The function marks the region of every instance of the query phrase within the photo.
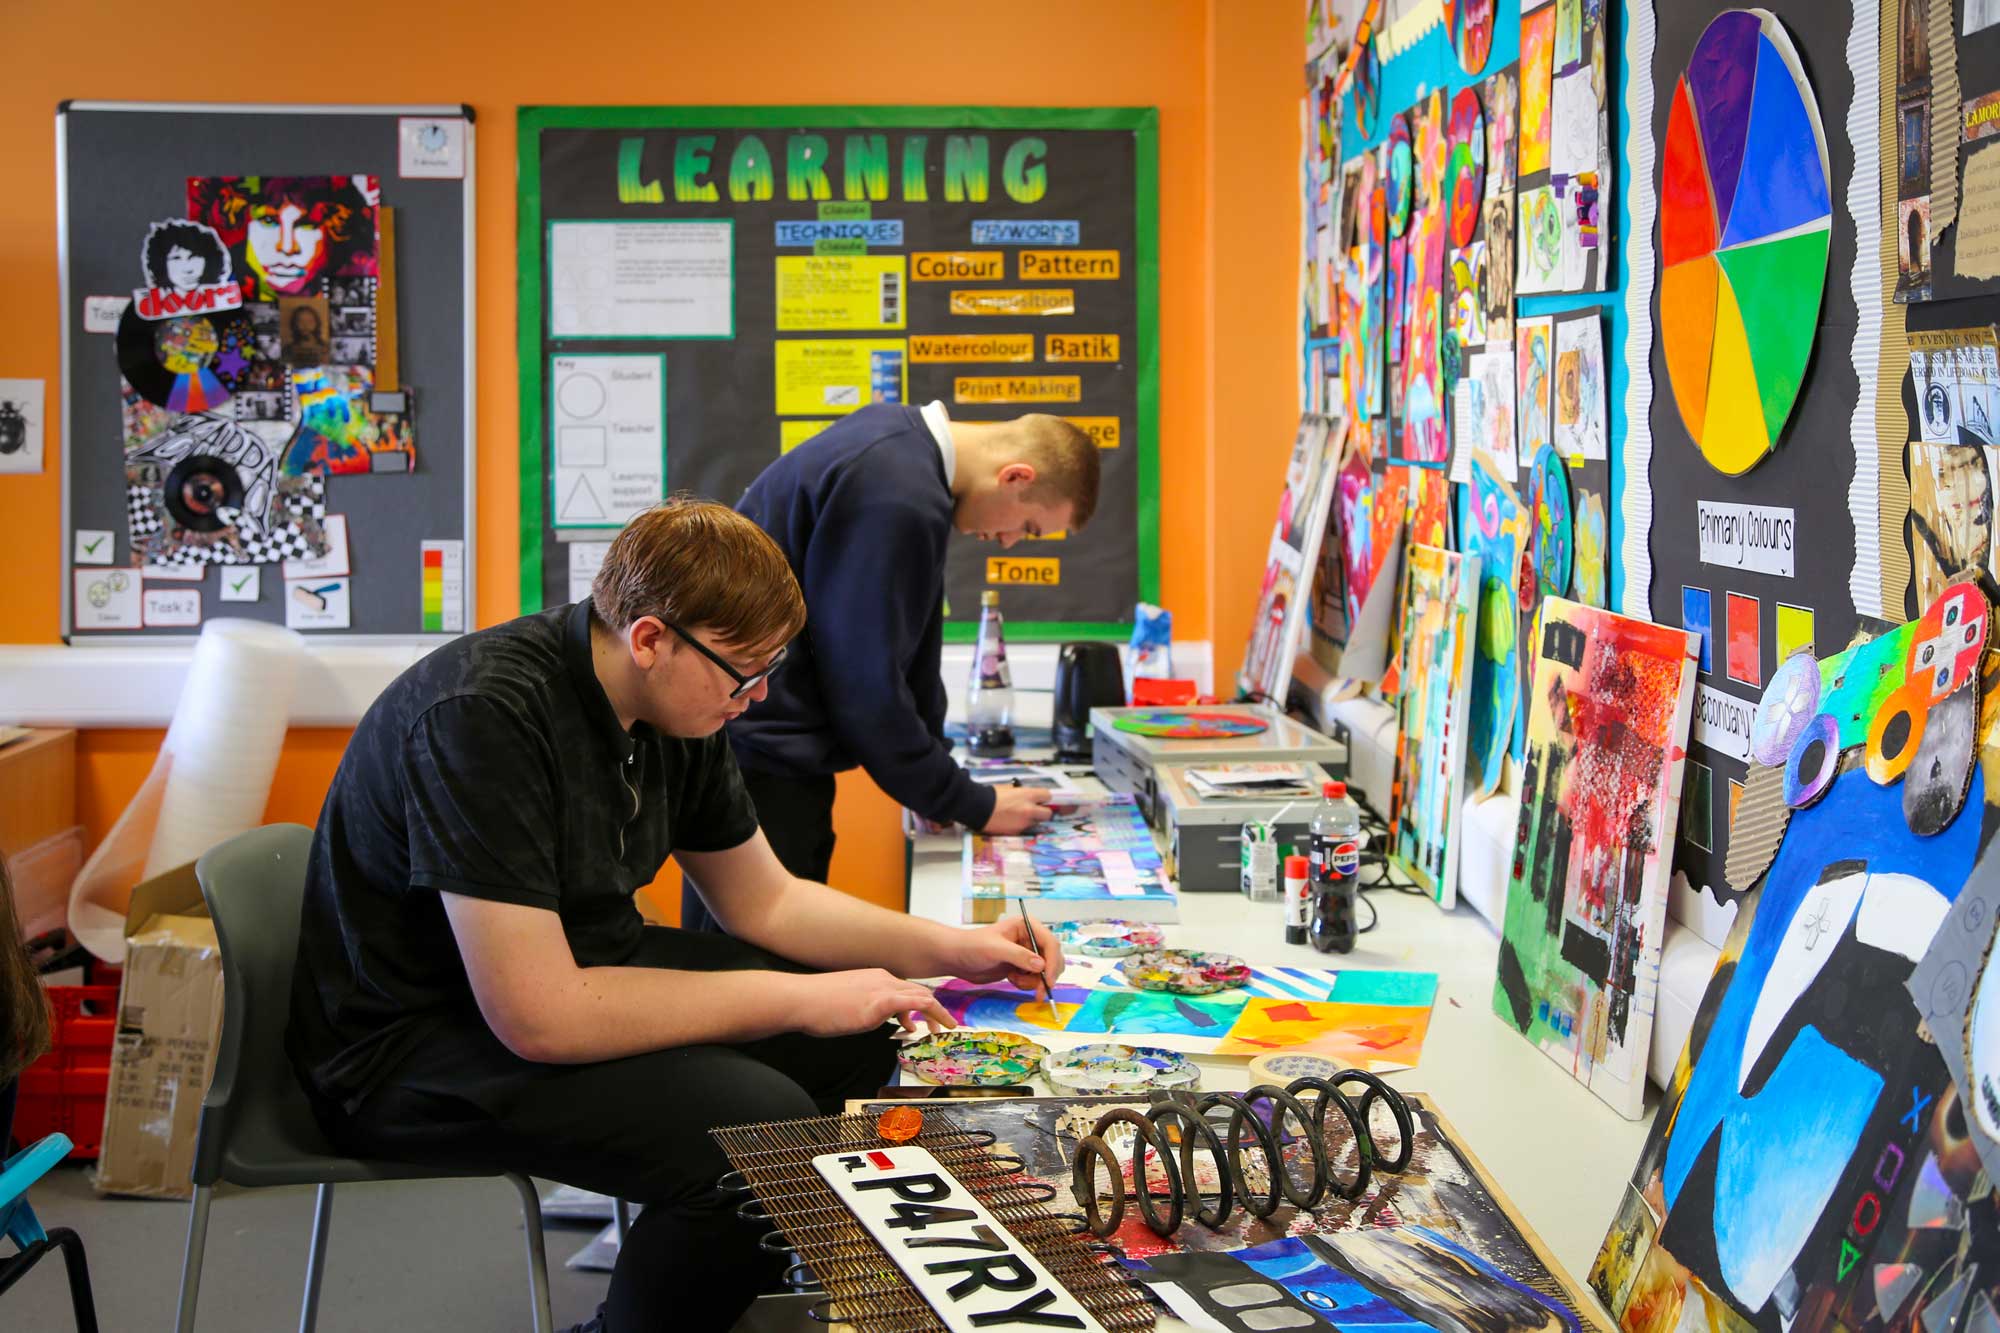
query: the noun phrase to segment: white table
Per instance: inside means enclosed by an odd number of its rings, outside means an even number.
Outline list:
[[[1384,1076],[1399,1088],[1428,1094],[1580,1287],[1634,1169],[1649,1120],[1625,1121],[1508,1026],[1492,1010],[1498,939],[1483,920],[1466,908],[1444,913],[1430,900],[1380,890],[1366,896],[1381,916],[1349,955],[1328,954],[1283,942],[1282,908],[1229,893],[1183,894],[1180,924],[1164,927],[1169,945],[1231,952],[1254,964],[1428,970],[1440,975],[1435,1009],[1418,1068]],[[913,842],[909,912],[956,925],[960,911],[962,840],[956,837],[925,837]],[[1247,1060],[1202,1059],[1204,1089],[1240,1090],[1248,1086]]]

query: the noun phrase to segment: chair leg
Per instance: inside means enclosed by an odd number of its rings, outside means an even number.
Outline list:
[[[529,1269],[531,1312],[535,1333],[554,1333],[540,1203],[533,1182],[521,1174],[507,1173],[505,1178],[515,1187],[521,1203]]]
[[[615,1234],[619,1247],[622,1252],[630,1225],[630,1217],[629,1204],[622,1198],[614,1198],[614,1214]]]
[[[213,1187],[197,1184],[192,1199],[180,1286],[175,1333],[193,1333]]]
[[[83,1241],[72,1229],[60,1227],[48,1231],[49,1240],[62,1250],[71,1295],[73,1314],[78,1333],[99,1333]]]
[[[334,1186],[330,1183],[321,1183],[317,1190],[314,1217],[298,1333],[314,1333],[321,1290],[330,1225]]]

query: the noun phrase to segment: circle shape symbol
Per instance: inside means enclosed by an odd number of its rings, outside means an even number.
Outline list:
[[[1828,261],[1832,214],[1825,135],[1814,94],[1789,35],[1775,17],[1763,10],[1728,10],[1709,22],[1673,92],[1661,167],[1659,325],[1668,378],[1682,423],[1704,459],[1725,475],[1745,474],[1775,448],[1796,403],[1815,339]]]

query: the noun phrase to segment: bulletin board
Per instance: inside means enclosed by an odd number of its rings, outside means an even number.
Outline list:
[[[1098,442],[1103,469],[1098,510],[1083,531],[1000,547],[954,540],[946,569],[946,638],[973,639],[982,590],[1000,588],[1010,636],[1047,639],[1128,633],[1135,601],[1158,599],[1157,111],[1149,108],[1055,109],[916,107],[524,107],[519,120],[519,251],[523,611],[570,600],[619,526],[662,496],[683,490],[732,504],[769,462],[867,402],[944,403],[954,421],[990,421],[1040,411],[1072,419]]]
[[[258,106],[71,101],[56,116],[62,325],[62,634],[71,642],[151,641],[198,632],[200,619],[220,615],[266,620],[353,642],[429,642],[466,629],[474,600],[473,123],[467,106]],[[148,242],[156,227],[198,252],[215,239],[230,253],[194,287],[175,294]],[[276,244],[292,253],[268,271],[248,259],[250,218],[285,212],[300,226]],[[161,338],[185,336],[180,360],[159,351]],[[136,373],[167,402],[148,402],[127,376]],[[154,360],[133,361],[141,339]]]
[[[1651,313],[1662,332],[1651,348],[1651,614],[1658,623],[1686,627],[1702,641],[1675,862],[1693,887],[1725,902],[1735,896],[1724,877],[1732,815],[1747,778],[1749,720],[1778,662],[1801,647],[1824,658],[1845,647],[1858,625],[1849,579],[1856,533],[1847,508],[1856,459],[1848,438],[1860,391],[1851,359],[1861,314],[1848,279],[1856,261],[1857,231],[1843,188],[1857,170],[1854,143],[1845,129],[1855,93],[1849,14],[1812,0],[1774,0],[1765,7],[1789,44],[1818,112],[1825,146],[1827,193],[1817,216],[1789,230],[1824,240],[1824,277],[1817,284],[1786,275],[1745,282],[1756,295],[1750,309],[1777,313],[1776,329],[1809,338],[1795,395],[1775,438],[1731,424],[1718,428],[1719,413],[1704,411],[1699,441],[1679,400],[1693,381],[1686,366],[1671,363],[1668,273],[1675,267],[1663,262],[1652,282]],[[1669,156],[1711,175],[1724,169],[1687,153],[1685,135],[1670,142],[1670,116],[1696,55],[1719,9],[1658,6],[1658,41],[1652,57],[1652,124],[1641,128],[1662,146],[1662,173],[1674,168]],[[1805,145],[1800,157],[1816,174],[1806,130],[1785,100],[1749,118],[1747,161],[1768,157],[1765,141]],[[1754,318],[1732,362],[1760,365],[1789,352]],[[1675,210],[1664,189],[1656,235],[1667,258]],[[1752,206],[1732,209],[1732,223],[1751,231]],[[1739,383],[1728,389],[1743,407],[1748,395]],[[1784,49],[1779,43],[1762,56],[1768,63]],[[1755,253],[1755,239],[1731,255]],[[1770,419],[1786,405],[1774,395]]]

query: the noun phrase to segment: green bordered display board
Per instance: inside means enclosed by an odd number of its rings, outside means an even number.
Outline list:
[[[1010,636],[1024,639],[1126,634],[1135,601],[1158,598],[1157,112],[1150,108],[1045,109],[926,107],[526,107],[519,114],[519,249],[523,611],[569,601],[621,524],[666,494],[682,490],[732,503],[769,462],[868,402],[945,403],[953,420],[997,420],[1036,410],[1071,418],[1100,444],[1103,477],[1097,515],[1083,531],[1001,548],[955,538],[946,575],[947,639],[973,639],[982,589],[1001,587]]]

